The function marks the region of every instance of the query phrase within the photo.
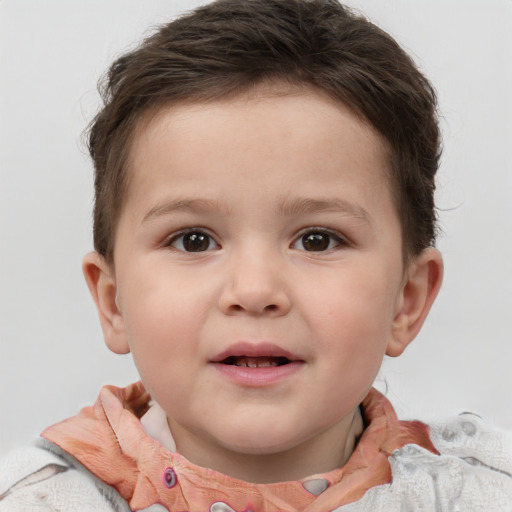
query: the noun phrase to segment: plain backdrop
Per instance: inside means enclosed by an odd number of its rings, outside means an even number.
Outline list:
[[[91,249],[92,167],[80,143],[81,133],[98,107],[97,81],[111,60],[154,26],[199,3],[183,0],[0,0],[0,452],[33,439],[46,426],[72,414],[94,401],[102,384],[124,385],[138,379],[130,357],[110,354],[104,345],[96,314],[81,274],[81,257]],[[440,101],[445,147],[437,197],[443,232],[438,244],[444,254],[446,269],[444,286],[423,331],[401,358],[385,361],[377,384],[383,390],[387,381],[388,394],[402,417],[433,418],[471,410],[493,424],[512,429],[512,340],[510,324],[512,312],[512,0],[352,0],[348,3],[362,10],[406,47],[436,86]]]

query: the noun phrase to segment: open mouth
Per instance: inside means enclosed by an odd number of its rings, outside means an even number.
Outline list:
[[[290,363],[291,361],[287,357],[279,356],[278,357],[266,356],[251,357],[247,356],[229,356],[219,362],[222,364],[241,367],[254,368],[273,367],[282,366]]]
[[[275,385],[282,381],[286,382],[304,367],[306,362],[298,355],[287,351],[277,344],[264,342],[253,343],[247,342],[240,342],[231,345],[225,350],[213,357],[210,362],[218,372],[237,386],[241,386],[245,388],[262,388]]]

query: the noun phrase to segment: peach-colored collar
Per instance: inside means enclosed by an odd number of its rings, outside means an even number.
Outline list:
[[[160,503],[172,511],[207,512],[211,510],[272,512],[283,511],[325,512],[360,499],[369,488],[391,482],[391,469],[387,458],[393,451],[411,443],[417,444],[434,453],[438,453],[429,438],[427,426],[419,422],[405,422],[398,419],[389,401],[375,389],[371,390],[361,405],[367,426],[348,462],[341,468],[319,475],[314,475],[299,481],[270,484],[254,484],[241,481],[206,468],[196,466],[177,453],[171,453],[146,433],[140,422],[140,417],[148,410],[150,397],[140,382],[122,389],[111,386],[103,387],[95,406],[84,408],[78,415],[45,430],[41,435],[56,444],[72,455],[101,480],[116,488],[133,510],[143,509],[155,503]],[[225,504],[224,508],[214,507],[215,502]]]

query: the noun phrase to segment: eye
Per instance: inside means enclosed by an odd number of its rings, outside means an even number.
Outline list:
[[[332,232],[319,229],[311,230],[305,233],[292,244],[292,248],[312,252],[320,252],[327,251],[346,244],[346,241],[341,237]]]
[[[203,231],[197,230],[186,230],[188,231],[175,234],[166,245],[167,245],[179,250],[192,253],[203,252],[220,248],[219,246],[211,236]]]

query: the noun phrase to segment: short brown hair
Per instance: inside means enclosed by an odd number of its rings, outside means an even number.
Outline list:
[[[219,0],[184,15],[162,26],[136,49],[124,55],[113,63],[100,87],[104,105],[91,124],[89,134],[89,148],[95,167],[94,241],[96,251],[112,263],[116,228],[128,185],[127,158],[132,138],[141,116],[151,109],[178,102],[214,100],[239,94],[263,82],[282,81],[294,85],[312,86],[345,104],[374,127],[385,141],[389,154],[392,188],[402,227],[404,252],[406,256],[417,255],[425,248],[434,244],[436,231],[436,214],[434,202],[435,178],[441,152],[435,90],[393,38],[366,19],[334,0]]]

